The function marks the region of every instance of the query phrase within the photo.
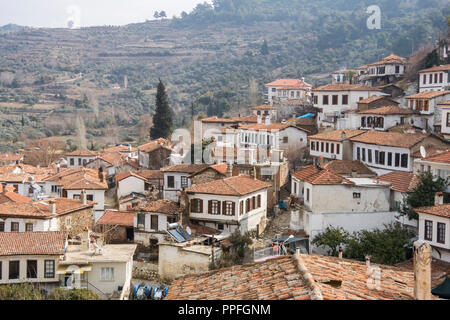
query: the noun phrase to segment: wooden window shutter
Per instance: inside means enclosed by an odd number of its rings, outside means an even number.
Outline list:
[[[191,212],[195,212],[195,200],[197,199],[191,199],[190,206],[190,210]]]
[[[236,214],[235,202],[233,200],[232,205],[232,215],[235,216]]]
[[[226,213],[226,206],[227,202],[225,201],[223,201],[222,204],[222,214],[225,215],[226,215],[227,211]],[[220,212],[219,213],[220,215]]]
[[[257,199],[258,207],[259,209],[261,206],[261,195],[258,195]],[[296,184],[295,185],[296,187]]]
[[[208,213],[211,214],[212,212],[212,200],[209,200],[208,203]]]
[[[198,200],[200,201],[200,213],[203,213],[203,200],[202,199]]]

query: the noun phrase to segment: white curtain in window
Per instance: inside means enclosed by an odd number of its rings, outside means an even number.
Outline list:
[[[101,280],[113,280],[114,278],[114,268],[101,268]]]

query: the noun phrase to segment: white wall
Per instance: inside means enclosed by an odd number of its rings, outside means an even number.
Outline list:
[[[143,193],[145,190],[145,183],[143,179],[140,179],[134,176],[130,176],[126,178],[119,181],[117,187],[117,194],[118,198],[131,194],[132,192]]]
[[[437,72],[429,72],[421,73],[419,74],[420,80],[419,79],[420,92],[429,91],[444,91],[444,88],[450,85],[449,76],[448,78],[449,72],[447,71],[439,71]],[[443,81],[440,84],[440,75],[442,74]],[[435,74],[437,74],[437,82],[435,82]],[[430,75],[432,75],[432,83],[430,83]],[[424,83],[424,75],[426,78],[426,83]]]
[[[445,217],[420,213],[419,216],[419,239],[429,243],[432,247],[436,247],[438,250],[442,248],[441,253],[445,253],[444,257],[439,258],[438,254],[434,249],[432,253],[434,257],[441,259],[445,261],[450,262],[450,252],[445,252],[446,250],[450,250],[450,219]],[[443,244],[437,242],[437,223],[445,223],[445,243]],[[432,236],[432,241],[424,240],[425,230],[425,220],[433,221]]]
[[[48,219],[34,219],[12,218],[0,218],[0,222],[4,222],[5,224],[5,232],[10,232],[11,230],[11,223],[14,222],[18,222],[19,224],[19,232],[25,232],[25,226],[28,222],[33,224],[33,232],[44,231],[57,231],[55,230],[50,230],[51,225],[50,224],[50,220]]]
[[[81,168],[85,166],[87,163],[96,158],[95,156],[68,156],[67,159],[67,167],[71,169]],[[71,159],[75,160],[73,165],[71,165]],[[81,164],[80,162],[81,160]]]
[[[87,196],[88,195],[93,195],[93,200],[91,200],[98,203],[98,204],[94,206],[94,210],[97,211],[104,211],[105,195],[105,190],[85,190]],[[81,195],[81,190],[67,190],[67,198],[72,199],[74,199],[74,195]]]
[[[353,160],[357,160],[357,149],[360,148],[360,160],[370,167],[392,171],[402,171],[411,172],[413,168],[412,167],[412,159],[410,155],[410,150],[406,148],[402,148],[386,146],[375,145],[362,143],[358,142],[353,142]],[[385,164],[383,165],[375,163],[375,150],[385,152]],[[408,158],[407,168],[401,167],[401,154],[407,154]],[[395,165],[395,156],[396,152],[400,154],[400,164],[397,168]],[[392,153],[392,165],[388,167],[388,153]],[[368,149],[372,149],[372,162],[369,162],[368,153]],[[362,150],[364,148],[366,153],[365,160],[363,160],[362,155]]]
[[[324,158],[331,159],[343,160],[343,143],[339,142],[331,141],[317,140],[311,139],[310,142],[310,155],[314,157],[318,157],[323,156]],[[324,145],[323,152],[321,151],[317,151],[317,149],[322,150],[321,147],[322,142]],[[328,152],[326,152],[326,146],[327,142],[329,145]],[[332,143],[334,146],[334,151],[332,154],[331,150],[332,146],[331,148]],[[312,142],[314,142],[315,148],[315,150],[312,150]],[[338,146],[339,144],[339,153],[337,153]]]
[[[178,202],[178,196],[176,196],[177,193],[182,190],[181,181],[181,177],[186,177],[190,174],[186,173],[174,172],[164,172],[164,183],[163,198],[166,199],[176,202]],[[169,188],[168,183],[168,177],[173,175],[174,179],[174,186],[173,188]],[[191,184],[190,179],[187,179],[187,186],[188,188]]]
[[[59,256],[51,255],[50,256],[44,255],[17,255],[15,256],[1,256],[0,259],[1,263],[1,267],[0,271],[1,275],[0,284],[4,284],[21,283],[25,282],[30,283],[41,283],[58,282],[58,275],[56,274],[59,258]],[[44,278],[44,266],[45,260],[55,260],[55,276],[52,278]],[[16,261],[18,260],[20,261],[19,272],[19,279],[13,279],[9,280],[9,261]],[[27,278],[27,260],[37,260],[37,278]]]

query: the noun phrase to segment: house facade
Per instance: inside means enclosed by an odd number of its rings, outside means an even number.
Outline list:
[[[138,158],[139,166],[145,169],[158,170],[170,164],[170,157],[172,153],[172,148],[171,144],[169,140],[163,138],[159,138],[138,147]]]
[[[408,61],[407,59],[396,55],[392,53],[392,54],[384,58],[379,61],[369,64],[360,69],[361,71],[359,78],[359,82],[364,85],[374,86],[388,84],[394,82],[399,79],[403,77],[407,69]]]
[[[181,164],[179,165],[174,165],[166,167],[161,170],[164,174],[163,198],[171,201],[178,202],[179,198],[179,194],[182,190],[187,188],[191,186],[191,182],[188,177],[193,174],[204,169],[210,165],[204,164]]]
[[[448,141],[450,141],[450,101],[445,101],[437,104],[438,106],[442,111],[442,115],[441,130],[440,128],[441,133],[445,138]]]
[[[415,122],[414,124],[429,131],[436,133],[440,133],[443,117],[443,113],[439,103],[450,100],[450,91],[426,91],[412,95],[406,97],[407,102],[410,109],[420,114],[421,118],[421,122],[419,123]]]
[[[437,66],[419,71],[419,92],[434,91],[444,91],[450,89],[450,64],[446,64],[448,65],[443,65]]]
[[[66,155],[67,167],[71,169],[76,169],[85,167],[87,163],[88,163],[93,160],[97,157],[97,153],[94,152],[89,150],[76,150],[67,154]]]
[[[275,81],[268,83],[264,85],[267,89],[267,94],[265,94],[265,102],[268,104],[273,105],[275,101],[279,100],[294,99],[298,100],[305,99],[309,96],[313,85],[306,83],[304,77],[302,80],[296,79],[279,79]]]

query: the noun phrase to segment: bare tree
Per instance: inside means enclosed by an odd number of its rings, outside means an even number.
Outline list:
[[[65,151],[66,145],[64,142],[51,139],[40,139],[36,140],[32,140],[27,143],[27,150],[24,155],[24,163],[29,164],[35,166],[47,167],[53,162],[57,160],[62,157]]]

